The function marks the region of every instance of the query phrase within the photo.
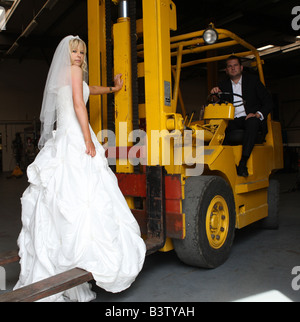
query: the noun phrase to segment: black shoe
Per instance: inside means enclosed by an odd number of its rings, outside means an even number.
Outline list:
[[[248,177],[249,173],[248,175],[248,171],[247,166],[242,165],[240,164],[237,168],[237,172],[238,176],[247,177]]]

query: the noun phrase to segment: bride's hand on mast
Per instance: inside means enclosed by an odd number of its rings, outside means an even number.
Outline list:
[[[123,86],[123,79],[121,79],[122,75],[123,74],[118,73],[120,74],[117,74],[114,78],[114,84],[115,92],[118,92]]]

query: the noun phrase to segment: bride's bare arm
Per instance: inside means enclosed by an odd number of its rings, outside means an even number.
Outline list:
[[[112,87],[94,86],[89,86],[90,90],[90,95],[97,95],[108,94],[117,92],[122,88],[123,84],[123,80],[121,79],[122,75],[123,74],[117,74],[114,78],[114,86]]]
[[[73,65],[71,66],[72,73],[72,85],[74,109],[78,120],[81,127],[85,142],[86,146],[86,153],[94,157],[96,154],[95,147],[92,141],[89,127],[89,123],[87,110],[84,102],[83,95],[83,83],[82,70],[79,66]]]

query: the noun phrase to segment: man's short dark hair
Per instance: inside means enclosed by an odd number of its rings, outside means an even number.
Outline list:
[[[229,60],[235,60],[233,59],[238,60],[239,64],[242,65],[242,62],[240,57],[235,55],[233,55],[229,56],[226,60],[226,68]]]

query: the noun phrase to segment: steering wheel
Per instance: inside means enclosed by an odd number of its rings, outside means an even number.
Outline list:
[[[239,107],[240,106],[245,105],[246,102],[240,94],[233,93],[229,92],[220,92],[216,93],[213,93],[209,94],[207,98],[207,102],[210,104],[211,103],[217,104],[228,103],[223,97],[222,99],[222,95],[225,95],[236,96],[240,98],[240,100],[236,101],[233,102],[235,107]],[[213,96],[217,97],[219,99],[216,101],[213,100]]]

